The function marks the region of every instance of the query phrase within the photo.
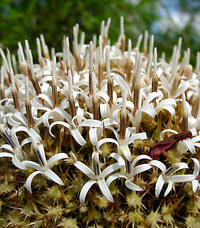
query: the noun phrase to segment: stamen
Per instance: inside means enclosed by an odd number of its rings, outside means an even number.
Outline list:
[[[99,110],[98,97],[96,93],[96,77],[93,71],[92,75],[92,79],[93,95],[92,99],[93,107],[93,119],[98,120],[99,120]]]
[[[82,32],[81,35],[80,46],[82,47],[84,45],[85,41],[85,32]]]
[[[199,91],[197,98],[195,99],[193,104],[192,105],[192,114],[194,118],[198,118],[196,117],[199,116],[200,108],[200,93]]]
[[[6,128],[3,124],[0,124],[0,133],[2,136],[6,141],[13,149],[17,148],[17,147],[13,141],[13,140],[8,132],[8,130]]]
[[[99,162],[99,156],[97,152],[93,152],[92,157],[92,164],[94,172],[96,176],[99,176],[101,173]]]
[[[43,34],[41,34],[40,37],[42,45],[43,51],[43,53],[44,57],[50,60],[51,58],[50,59],[48,48],[45,42],[45,40]]]
[[[101,23],[101,27],[100,34],[102,38],[104,37],[105,23],[104,19]]]
[[[174,96],[177,90],[180,83],[180,79],[179,74],[176,74],[174,78],[172,87],[171,92],[171,97],[175,97]]]
[[[137,43],[135,49],[135,51],[139,51],[142,40],[143,36],[141,33],[138,38]]]
[[[148,32],[146,29],[144,36],[144,44],[143,51],[144,55],[147,55],[147,50],[148,36]]]
[[[127,97],[127,93],[128,92],[124,91],[122,105],[122,109],[120,115],[120,139],[125,139],[126,127],[127,120],[126,105]]]
[[[99,40],[99,56],[98,71],[98,88],[100,91],[100,87],[102,80],[103,82],[103,66],[102,51],[103,51],[102,48],[103,48],[102,45],[102,38],[100,35]]]
[[[181,53],[182,39],[180,36],[178,42],[178,46],[177,50],[179,54],[178,55],[178,60],[180,57]]]
[[[111,109],[113,105],[113,80],[111,76],[109,76],[108,79],[107,87],[108,95],[110,99],[109,100],[109,105]]]
[[[182,125],[182,131],[187,131],[188,129],[188,115],[187,108],[188,108],[186,104],[186,99],[184,91],[182,94],[182,106],[183,110]]]
[[[80,72],[82,67],[81,65],[81,61],[80,56],[78,50],[78,26],[79,25],[73,27],[74,42],[73,40],[73,52],[76,63],[76,68],[77,72]]]
[[[89,94],[91,97],[92,93],[92,79],[93,65],[93,43],[91,40],[89,47],[89,59],[90,63],[89,76]]]
[[[133,95],[133,99],[134,107],[135,111],[139,109],[139,99],[140,87],[140,83],[139,82],[135,82],[134,85],[134,87],[133,91],[134,91]]]
[[[25,90],[26,98],[25,103],[27,116],[29,125],[30,129],[31,128],[34,126],[34,122],[31,109],[31,103],[29,97],[29,87],[28,83],[29,81],[27,76],[26,75],[25,82]]]
[[[132,46],[130,38],[128,41],[128,58],[126,68],[126,73],[127,77],[126,77],[128,84],[130,82],[131,78],[131,71],[133,67],[133,62],[131,60],[131,52]]]
[[[154,35],[152,35],[150,39],[149,52],[149,56],[151,52],[152,53],[153,53],[154,41]]]
[[[28,73],[28,75],[32,83],[37,95],[41,94],[41,89],[37,78],[34,73],[33,63],[33,59],[31,50],[29,50],[29,58],[28,56],[30,67]]]
[[[22,61],[24,62],[21,62],[19,68],[22,74],[24,74],[24,76],[29,76],[29,67],[26,61]]]
[[[4,82],[5,68],[3,64],[1,67],[0,83],[0,91],[1,99],[2,101],[5,97],[5,91]]]
[[[149,56],[148,55],[148,60],[147,73],[146,74],[147,78],[150,78],[150,74],[152,65],[153,54],[151,52]]]
[[[157,92],[158,84],[157,68],[157,49],[155,46],[154,51],[154,74],[152,80],[152,92]]]
[[[19,56],[19,60],[20,64],[21,62],[25,62],[25,58],[22,46],[20,42],[18,42]]]
[[[136,82],[139,82],[140,80],[141,71],[142,59],[142,53],[141,55],[140,53],[139,58],[136,74]]]
[[[14,70],[14,74],[18,74],[17,66],[16,62],[16,58],[14,54],[12,54],[12,61]]]
[[[94,50],[96,48],[97,40],[97,36],[95,35],[93,35],[93,41],[92,39]]]
[[[69,37],[66,37],[66,57],[67,65],[67,69],[71,69],[70,58],[70,52],[69,41]]]
[[[106,63],[107,77],[111,76],[110,75],[110,49],[108,46],[106,49]]]
[[[7,50],[7,54],[9,69],[11,80],[11,87],[13,98],[14,105],[17,110],[20,111],[20,107],[18,97],[16,85],[14,77],[14,73],[11,65],[10,53],[8,49]]]
[[[59,101],[57,87],[56,72],[56,56],[53,57],[52,68],[52,94],[54,102],[54,108],[59,106]]]
[[[124,19],[122,15],[120,18],[120,23],[121,37],[121,50],[122,54],[124,54],[125,48],[125,41],[124,26]]]
[[[29,49],[30,49],[29,45],[28,40],[25,40],[25,50],[26,58],[28,61]]]
[[[37,161],[40,165],[41,166],[45,167],[46,163],[42,157],[42,156],[37,143],[34,141],[32,143],[32,147],[37,160]]]
[[[126,173],[130,174],[131,172],[131,162],[126,159],[125,160],[124,158],[125,162]]]
[[[165,175],[170,176],[172,174],[180,167],[179,164],[176,163],[174,164],[166,170]]]
[[[74,99],[73,94],[69,94],[68,97],[69,101],[70,111],[72,118],[76,115],[76,108]]]
[[[39,38],[36,38],[37,49],[38,57],[38,61],[40,65],[41,68],[45,67],[44,66],[44,61],[42,57],[41,47]]]
[[[2,49],[0,47],[0,53],[3,60],[4,65],[5,63],[6,69],[7,70],[9,70],[9,68],[7,60],[5,55]]]
[[[107,22],[104,28],[103,44],[103,46],[104,48],[107,43],[108,35],[108,33],[111,21],[111,18],[108,18]]]

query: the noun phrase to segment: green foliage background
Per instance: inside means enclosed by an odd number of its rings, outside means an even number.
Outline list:
[[[80,26],[80,31],[85,31],[86,35],[86,42],[91,41],[93,33],[99,35],[101,21],[111,17],[112,21],[109,33],[109,38],[113,44],[117,39],[119,32],[120,16],[124,16],[126,37],[131,38],[134,44],[136,44],[137,36],[147,30],[151,34],[155,34],[155,44],[158,48],[159,53],[164,50],[169,57],[174,46],[181,35],[183,38],[183,50],[190,46],[192,51],[192,63],[195,64],[195,57],[200,45],[200,41],[198,32],[193,25],[195,19],[200,13],[200,2],[197,0],[188,1],[190,0],[171,0],[167,1],[161,0],[125,0],[121,1],[115,0],[83,0],[1,0],[0,7],[0,44],[3,48],[8,47],[11,51],[16,53],[17,43],[19,40],[23,45],[26,38],[29,42],[34,54],[36,54],[36,39],[41,33],[44,34],[46,40],[49,47],[55,47],[57,51],[61,50],[62,36],[67,35],[72,41],[73,27],[78,22]],[[174,6],[180,12],[189,14],[189,20],[183,28],[178,27],[171,17],[170,11]],[[167,30],[163,31],[158,27],[163,17],[163,11],[170,26]]]

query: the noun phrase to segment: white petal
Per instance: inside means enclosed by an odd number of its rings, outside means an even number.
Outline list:
[[[61,125],[69,129],[72,127],[67,123],[62,121],[57,121],[53,123],[52,123],[49,128],[49,132],[51,135],[51,136],[55,138],[55,137],[52,133],[51,131],[52,127],[58,124],[59,125]]]
[[[118,147],[119,146],[118,142],[115,140],[111,138],[103,138],[105,139],[101,139],[98,143],[96,147],[99,152],[101,152],[100,149],[101,145],[105,143],[109,143],[107,142],[111,143],[115,143]]]
[[[20,169],[25,170],[27,169],[23,163],[24,162],[19,161],[19,158],[18,160],[17,155],[15,155],[14,157],[13,155],[12,162],[16,167]]]
[[[89,119],[85,119],[79,126],[86,127],[101,127],[102,126],[102,122],[98,120]]]
[[[198,180],[193,180],[192,183],[192,188],[194,193],[195,193],[199,185],[198,182],[199,184]]]
[[[125,166],[125,161],[124,160],[119,154],[115,153],[111,153],[109,157],[111,157],[117,160],[119,164]]]
[[[166,197],[172,189],[173,185],[173,183],[174,182],[170,181],[169,180],[167,188],[164,194],[164,197]]]
[[[116,164],[113,164],[104,169],[101,174],[101,177],[104,178],[111,173],[125,166],[121,164],[121,165],[118,163],[114,163]]]
[[[37,97],[37,98],[41,98],[45,100],[50,106],[52,109],[53,107],[53,102],[47,95],[43,94],[39,94]]]
[[[130,181],[131,180],[126,180],[125,184],[127,188],[131,189],[129,190],[139,191],[143,191],[143,189]]]
[[[27,133],[28,132],[28,128],[24,126],[18,126],[16,127],[15,128],[15,132],[23,131],[23,132]]]
[[[138,174],[148,170],[151,169],[151,165],[147,164],[141,164],[143,165],[139,165],[134,168],[133,172],[133,176],[137,175]]]
[[[155,192],[155,196],[158,198],[162,189],[163,186],[165,182],[165,180],[161,174],[158,178],[157,183],[156,181]]]
[[[149,93],[147,98],[143,101],[143,105],[147,106],[146,105],[148,104],[157,97],[160,95],[156,92],[151,92],[153,93]]]
[[[17,111],[16,113],[15,111],[14,117],[18,119],[24,126],[28,126],[28,120],[21,114],[23,113],[21,113]]]
[[[104,103],[106,104],[100,104],[100,109],[101,117],[104,118],[105,118],[109,116],[110,107],[109,107],[108,103]]]
[[[89,190],[92,186],[94,184],[98,182],[93,180],[88,180],[90,181],[87,181],[81,190],[79,198],[81,205],[84,205],[86,196]]]
[[[152,117],[153,119],[157,113],[156,112],[154,108],[152,103],[141,107],[140,110],[141,111],[146,113]]]
[[[63,159],[67,159],[68,157],[69,156],[65,153],[59,153],[54,155],[48,160],[47,164],[49,168],[50,166],[50,165],[56,161]]]
[[[127,142],[128,146],[131,142],[132,144],[134,141],[138,139],[143,140],[147,139],[147,136],[145,132],[143,133],[141,133],[135,134],[128,139]]]
[[[18,139],[16,135],[15,128],[12,128],[10,132],[11,137],[15,145],[19,148],[20,148],[20,145]]]
[[[170,180],[175,183],[179,182],[183,182],[192,181],[194,179],[194,175],[191,175],[187,174],[189,175],[175,175],[170,177]]]
[[[14,155],[10,153],[4,152],[0,152],[0,158],[7,157],[8,157],[12,158]]]
[[[118,151],[120,155],[124,155],[125,157],[128,161],[131,161],[131,153],[129,148],[128,145],[123,145],[125,146],[120,146],[118,147]]]
[[[98,180],[98,184],[101,191],[104,196],[111,202],[113,202],[114,201],[111,193],[104,179],[100,180]]]
[[[86,144],[86,142],[84,138],[82,136],[77,128],[75,129],[70,130],[70,132],[71,134],[78,144],[82,146]]]
[[[162,135],[166,132],[171,132],[175,134],[179,133],[178,132],[174,130],[170,129],[165,129],[167,130],[163,130],[160,134],[160,139],[163,140]]]
[[[136,157],[132,163],[132,168],[134,168],[134,167],[137,162],[138,161],[143,159],[152,160],[152,158],[147,155],[138,155],[140,156]]]
[[[38,143],[43,139],[40,137],[40,136],[34,129],[30,128],[28,132],[28,134],[32,139]]]
[[[87,166],[83,163],[79,161],[75,161],[77,162],[74,162],[74,166],[77,168],[91,179],[94,179],[95,177],[95,175],[93,171]]]
[[[158,167],[163,173],[166,171],[166,166],[161,162],[157,160],[153,160],[149,162],[150,165]]]
[[[31,161],[26,161],[26,160],[21,163],[27,167],[33,168],[40,171],[41,170],[41,166],[35,162]]]
[[[49,169],[47,169],[44,173],[45,176],[57,183],[61,185],[64,185],[63,181],[60,179],[60,177],[51,170]]]
[[[13,149],[10,145],[6,144],[5,144],[1,146],[0,149],[5,149],[13,153],[14,153],[13,150]]]
[[[190,152],[193,154],[195,153],[195,149],[193,141],[191,139],[187,139],[183,141],[185,142],[185,144]]]
[[[22,147],[27,144],[30,143],[32,143],[32,138],[30,137],[26,138],[21,142],[21,147]]]
[[[58,113],[66,119],[68,123],[70,123],[72,119],[72,117],[64,110],[61,108],[57,107],[53,110]]]
[[[94,127],[90,128],[89,133],[89,137],[92,144],[92,145],[96,145],[98,142],[98,138],[97,133],[98,129],[96,128],[92,128]]]
[[[31,186],[32,180],[35,176],[41,173],[42,174],[44,173],[40,171],[36,171],[34,172],[27,178],[26,185],[27,190],[32,194]]]
[[[200,169],[199,171],[200,168],[199,161],[195,158],[192,158],[192,159],[194,163],[194,169],[193,174],[196,178],[199,174]]]
[[[127,179],[127,177],[122,173],[116,173],[112,175],[111,175],[107,180],[106,182],[108,186],[116,179],[119,178],[123,178]]]
[[[46,158],[43,144],[39,144],[38,146],[38,150],[40,154],[42,160],[45,166],[47,165],[47,161]]]

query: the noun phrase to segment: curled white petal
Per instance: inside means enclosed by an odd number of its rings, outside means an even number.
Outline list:
[[[83,163],[79,161],[75,161],[77,162],[74,162],[74,166],[77,168],[86,175],[90,178],[93,179],[95,178],[95,176],[94,172]]]
[[[129,180],[126,180],[125,184],[127,188],[131,189],[129,190],[139,191],[143,191],[143,189],[135,184]]]
[[[173,182],[172,181],[168,181],[168,185],[166,190],[164,194],[164,197],[166,197],[172,189],[173,185]]]
[[[155,196],[158,198],[162,189],[163,186],[165,182],[165,180],[161,174],[158,178],[157,183],[156,181],[155,192]]]
[[[92,186],[94,184],[98,182],[93,180],[92,180],[88,180],[90,181],[87,181],[81,190],[79,197],[79,198],[81,205],[84,205],[86,196],[89,190]]]
[[[55,162],[62,159],[67,159],[68,157],[69,156],[65,153],[59,153],[54,155],[48,160],[48,162],[47,163],[48,167]]]
[[[42,173],[40,174],[44,173],[40,171],[36,171],[34,172],[27,178],[26,185],[27,190],[32,194],[31,184],[34,177],[39,174]]]
[[[60,177],[51,170],[49,169],[47,169],[44,173],[45,176],[57,183],[61,185],[64,185],[63,181],[60,179]]]
[[[75,129],[70,130],[70,132],[71,134],[78,144],[82,146],[86,144],[86,142],[84,138],[82,136],[77,128]]]
[[[104,196],[111,202],[113,202],[114,201],[111,193],[104,179],[100,180],[98,180],[98,184],[101,191]]]

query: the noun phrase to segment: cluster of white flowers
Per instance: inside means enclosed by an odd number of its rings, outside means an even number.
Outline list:
[[[51,56],[43,36],[37,38],[38,64],[34,64],[28,41],[25,41],[25,48],[18,42],[18,68],[14,56],[10,56],[9,49],[6,54],[0,49],[2,60],[0,83],[0,132],[6,143],[1,146],[0,157],[9,157],[17,168],[24,170],[30,167],[36,170],[27,178],[26,187],[31,194],[31,184],[34,177],[38,174],[42,174],[58,184],[65,185],[60,177],[50,169],[55,161],[69,158],[69,153],[73,160],[73,165],[91,179],[83,187],[80,193],[80,203],[84,204],[87,193],[93,184],[97,183],[102,193],[112,203],[113,197],[109,189],[110,184],[118,178],[126,178],[125,186],[131,190],[142,191],[143,189],[134,183],[137,176],[143,172],[158,169],[162,170],[155,185],[155,194],[158,198],[164,185],[168,184],[163,196],[167,196],[174,186],[174,183],[191,182],[194,193],[200,185],[198,181],[200,165],[195,153],[196,147],[200,147],[200,137],[198,129],[200,125],[199,78],[199,53],[197,57],[197,64],[195,73],[189,63],[190,57],[190,49],[186,51],[181,61],[181,38],[174,48],[171,60],[168,64],[163,57],[157,58],[157,50],[154,46],[154,36],[151,36],[148,54],[147,49],[148,33],[145,31],[144,42],[144,48],[140,52],[142,36],[139,37],[136,47],[132,48],[131,40],[128,40],[128,51],[125,50],[125,38],[123,24],[123,18],[121,18],[121,30],[118,42],[111,47],[108,35],[110,20],[102,23],[100,36],[96,45],[96,37],[87,45],[84,41],[84,34],[78,43],[78,25],[74,26],[73,52],[71,52],[68,37],[63,39],[63,51],[57,53],[52,48]],[[192,131],[192,137],[180,141],[176,149],[182,157],[190,151],[194,157],[191,162],[175,162],[170,165],[157,160],[153,160],[143,149],[144,154],[133,153],[132,146],[134,142],[146,140],[150,137],[155,140],[154,136],[142,129],[141,124],[149,124],[156,119],[160,112],[167,113],[168,122],[163,124],[166,129],[161,129],[159,142],[165,133],[170,132],[174,134],[184,131]],[[77,160],[77,156],[69,150],[67,154],[56,150],[47,162],[44,143],[50,136],[62,150],[65,144],[70,142],[64,142],[66,135],[80,148],[89,144],[93,151],[89,156],[92,160],[92,171],[86,164]],[[100,168],[100,158],[104,152],[102,148],[105,143],[113,144],[113,148],[106,158],[106,164],[109,164],[109,157],[114,159],[118,162],[108,165],[102,172]],[[180,119],[175,123],[169,123],[178,112]],[[186,172],[188,165],[194,167],[194,171]],[[183,171],[178,175],[172,175],[179,170]],[[29,152],[25,147],[29,147],[35,154]],[[136,165],[139,160],[142,164]]]

